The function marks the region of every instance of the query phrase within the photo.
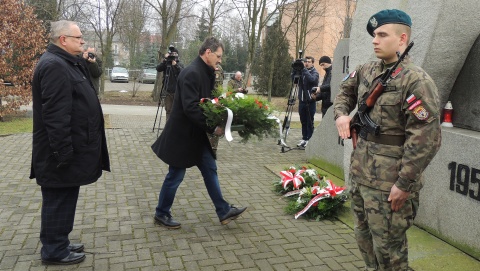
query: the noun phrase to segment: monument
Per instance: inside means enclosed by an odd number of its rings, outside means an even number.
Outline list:
[[[358,1],[350,39],[341,41],[335,51],[332,82],[332,98],[336,96],[341,79],[345,74],[342,65],[343,58],[348,60],[347,67],[354,69],[357,65],[376,59],[371,44],[372,39],[366,31],[366,23],[371,15],[383,9],[400,9],[405,11],[411,16],[413,24],[412,39],[416,43],[410,52],[412,60],[428,72],[434,80],[438,88],[442,108],[451,100],[453,107],[453,128],[442,127],[442,147],[425,172],[426,183],[420,194],[420,206],[415,224],[480,259],[480,228],[478,224],[480,218],[480,149],[477,147],[480,143],[480,97],[478,93],[480,88],[480,43],[478,39],[480,32],[480,13],[474,11],[480,10],[480,1],[474,0],[455,1],[439,0],[416,1],[400,0],[379,1],[371,0]],[[348,171],[352,149],[351,140],[346,140],[343,145],[339,140],[332,113],[330,108],[325,117],[316,129],[306,150],[308,159],[316,159],[331,165],[336,165],[342,168],[348,186]]]

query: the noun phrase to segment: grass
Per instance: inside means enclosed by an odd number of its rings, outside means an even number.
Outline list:
[[[14,117],[10,117],[6,116],[4,121],[0,123],[0,136],[3,135],[7,135],[21,133],[31,133],[33,129],[33,120],[32,118],[20,117],[16,116]]]

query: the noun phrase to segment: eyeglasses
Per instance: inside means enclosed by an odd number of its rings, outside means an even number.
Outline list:
[[[303,62],[308,63],[312,63],[312,62],[308,60],[304,60]]]
[[[83,36],[74,36],[68,35],[64,35],[62,36],[74,38],[79,40],[83,40]]]
[[[221,55],[219,55],[214,52],[212,52],[213,54],[217,56],[218,59],[222,59],[223,56]]]

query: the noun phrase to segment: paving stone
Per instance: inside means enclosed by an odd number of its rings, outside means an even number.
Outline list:
[[[182,223],[182,229],[170,230],[154,224],[153,217],[160,189],[168,167],[153,154],[150,147],[156,138],[156,132],[152,132],[154,116],[110,115],[111,128],[106,131],[111,160],[112,172],[105,172],[98,182],[81,188],[74,229],[70,236],[72,241],[85,243],[87,258],[83,263],[72,266],[72,270],[267,270],[355,270],[363,265],[354,238],[353,231],[338,221],[308,221],[301,218],[296,220],[282,211],[287,201],[272,191],[272,182],[279,179],[268,169],[273,164],[282,168],[306,162],[304,151],[296,150],[281,154],[275,139],[254,140],[246,144],[239,143],[239,135],[234,133],[234,142],[220,141],[217,162],[220,182],[225,199],[233,204],[248,207],[247,212],[236,220],[225,226],[220,224],[197,167],[188,169],[184,181],[178,191],[172,210],[174,217]],[[0,270],[64,270],[60,268],[42,265],[40,259],[40,242],[38,238],[40,225],[41,192],[34,180],[28,179],[31,155],[31,134],[26,133],[0,137],[0,169],[0,235]],[[291,129],[288,140],[295,144],[300,135],[300,129]]]

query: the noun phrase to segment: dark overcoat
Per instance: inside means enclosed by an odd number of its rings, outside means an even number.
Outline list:
[[[204,147],[207,146],[213,156],[214,154],[206,133],[213,133],[214,127],[208,127],[206,123],[206,119],[199,104],[201,98],[211,98],[215,80],[214,69],[209,66],[198,56],[192,63],[180,72],[177,83],[177,88],[170,116],[160,136],[152,146],[153,152],[163,161],[169,165],[182,168],[186,168],[198,165],[201,161],[202,152]]]
[[[33,104],[33,131],[32,162],[30,178],[35,178],[39,185],[47,187],[69,187],[85,185],[97,181],[103,170],[110,170],[110,166],[105,134],[102,109],[85,67],[86,63],[82,58],[70,54],[54,44],[50,44],[38,63],[35,70],[32,84]],[[65,161],[66,165],[58,167],[61,161]]]

